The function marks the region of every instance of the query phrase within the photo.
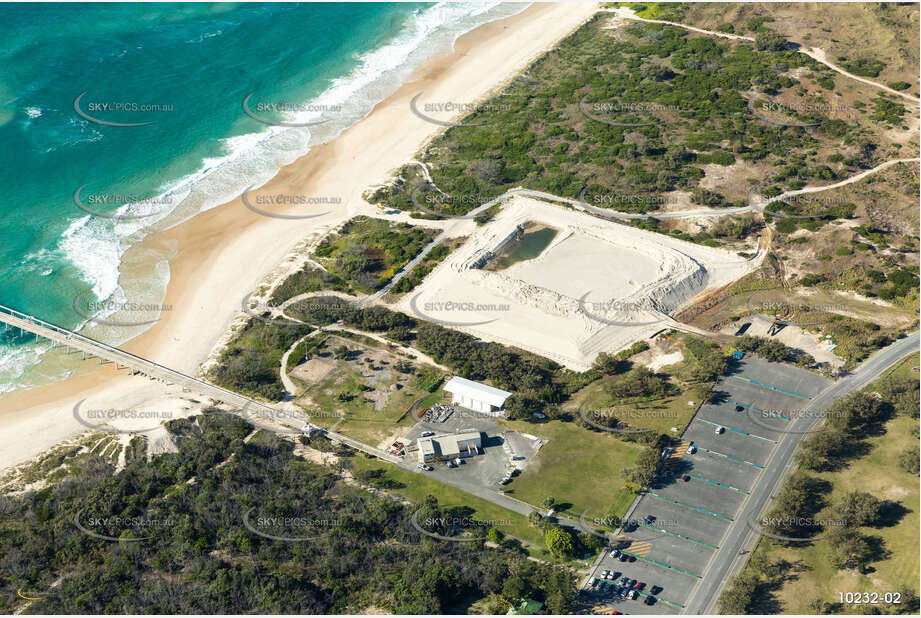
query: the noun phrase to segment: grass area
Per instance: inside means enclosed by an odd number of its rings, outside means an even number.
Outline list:
[[[436,496],[441,507],[455,507],[464,506],[473,509],[472,517],[479,521],[495,523],[494,527],[507,535],[523,541],[524,547],[531,556],[547,561],[560,563],[545,548],[544,533],[538,528],[530,524],[526,517],[458,489],[441,483],[422,474],[414,473],[363,455],[351,458],[352,469],[356,472],[380,470],[384,478],[397,482],[400,486],[386,491],[400,495],[417,504],[422,504],[428,495]],[[572,566],[585,566],[584,561],[569,561]]]
[[[466,241],[467,237],[445,239],[441,244],[433,248],[417,266],[409,273],[404,276],[390,291],[388,302],[394,302],[399,296],[415,289],[432,270],[451,253]]]
[[[537,435],[546,441],[537,456],[530,462],[523,473],[506,486],[506,493],[529,504],[538,506],[551,495],[558,505],[569,505],[563,512],[577,519],[586,508],[592,517],[621,517],[634,499],[634,494],[624,488],[626,482],[622,471],[634,465],[641,450],[640,446],[619,440],[607,432],[592,432],[574,423],[553,420],[538,425],[522,421],[506,421],[501,424],[517,431]]]
[[[884,433],[866,438],[867,452],[839,471],[813,473],[816,477],[831,484],[832,490],[826,497],[826,503],[832,504],[848,491],[863,491],[882,499],[899,503],[904,511],[892,525],[859,528],[860,532],[876,538],[884,548],[883,557],[872,562],[867,574],[854,569],[838,570],[829,563],[830,541],[822,538],[802,547],[785,547],[777,542],[762,536],[751,560],[788,561],[795,574],[784,581],[773,592],[773,601],[780,604],[778,609],[784,613],[813,614],[824,603],[824,613],[858,613],[861,607],[853,605],[839,606],[839,592],[893,592],[906,587],[918,592],[919,570],[919,498],[919,476],[904,471],[898,464],[899,454],[918,443],[918,419],[900,415],[886,421]],[[891,376],[918,379],[919,354],[913,354],[899,363],[879,380],[864,389],[870,393],[879,388],[881,382]],[[822,519],[830,514],[827,507],[815,516]]]
[[[427,367],[415,364],[402,357],[378,348],[359,344],[354,341],[330,336],[322,347],[318,348],[316,357],[305,362],[329,366],[333,369],[324,378],[308,383],[300,381],[306,387],[298,401],[315,419],[317,424],[329,427],[335,425],[337,430],[358,440],[376,444],[392,433],[397,428],[407,429],[415,422],[411,415],[404,414],[421,397],[420,407],[428,407],[442,398],[442,391],[429,392],[424,381],[417,380],[416,375],[420,373],[428,379],[432,373]],[[413,371],[403,373],[397,369],[399,364]],[[386,403],[381,408],[374,402],[386,399]],[[336,358],[344,354],[343,346],[348,352],[347,356]]]
[[[315,254],[317,259],[327,267],[329,271],[354,288],[366,292],[380,289],[427,244],[438,234],[436,230],[380,219],[358,216],[345,223],[338,232],[330,234],[316,247]]]

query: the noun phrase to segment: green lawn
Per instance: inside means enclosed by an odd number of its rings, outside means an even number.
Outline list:
[[[382,470],[386,478],[396,481],[403,487],[385,490],[389,493],[398,494],[417,504],[421,504],[427,495],[436,496],[441,507],[452,507],[465,506],[474,509],[472,517],[478,521],[494,523],[494,527],[508,536],[521,540],[530,556],[551,562],[561,563],[545,549],[543,532],[529,523],[526,517],[468,493],[444,484],[422,474],[418,474],[363,455],[358,455],[351,459],[354,471]],[[577,568],[587,566],[585,561],[574,560],[563,563]]]
[[[919,570],[919,498],[919,480],[917,475],[907,473],[898,466],[899,453],[917,443],[918,420],[899,415],[886,423],[884,434],[866,439],[871,448],[866,455],[853,461],[844,470],[822,473],[809,473],[831,482],[834,489],[826,496],[828,503],[834,503],[844,492],[856,490],[868,492],[881,499],[897,501],[906,511],[894,526],[877,528],[865,527],[860,532],[882,539],[889,556],[871,564],[872,571],[863,575],[854,570],[837,570],[828,563],[829,541],[821,539],[804,547],[786,548],[763,537],[755,552],[774,560],[783,558],[797,565],[798,574],[783,584],[775,595],[782,605],[783,613],[811,613],[807,603],[817,598],[827,603],[838,603],[838,592],[894,592],[904,585],[918,592]],[[917,377],[918,373],[912,369],[920,364],[918,354],[913,354],[905,359],[886,375],[896,373]],[[845,606],[844,613],[854,613],[859,607]],[[867,392],[875,389],[875,383],[867,387]],[[826,516],[827,510],[816,515],[820,518]]]
[[[557,503],[573,505],[565,511],[568,516],[577,517],[587,508],[589,517],[621,517],[634,499],[634,494],[624,489],[625,481],[622,470],[633,466],[642,447],[618,439],[608,432],[590,431],[571,422],[553,421],[537,425],[521,421],[507,421],[502,423],[511,429],[541,437],[546,441],[537,456],[530,462],[523,473],[506,486],[506,493],[519,500],[538,506],[548,497],[553,496]]]

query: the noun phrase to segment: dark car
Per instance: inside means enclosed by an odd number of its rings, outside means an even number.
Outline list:
[[[611,579],[613,579],[615,580],[621,577],[622,575],[622,573],[620,572],[614,571],[613,570]]]
[[[655,604],[657,599],[655,597],[651,596],[646,596],[644,602],[646,604],[650,606],[654,605]]]
[[[631,561],[631,563],[636,561],[636,557],[631,555],[629,556],[628,557],[630,563]]]
[[[689,481],[691,477],[688,475],[683,475],[681,480],[684,482],[688,482]]]
[[[622,553],[621,555],[620,553],[619,559],[621,562],[625,562],[628,560],[628,556],[627,555]]]
[[[634,587],[636,590],[642,590],[645,586],[645,582],[644,582],[639,581],[635,582]]]
[[[742,412],[744,411],[744,407],[740,405],[736,405],[735,407],[735,411],[738,412]]]
[[[650,590],[650,594],[655,595],[659,594],[664,589],[660,586],[656,585],[657,586],[652,586]]]
[[[648,526],[655,522],[656,518],[656,517],[651,515],[647,515],[644,519],[644,524]]]

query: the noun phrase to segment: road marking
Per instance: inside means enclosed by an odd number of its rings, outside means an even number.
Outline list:
[[[719,549],[718,546],[714,545],[698,540],[694,538],[679,534],[675,532],[649,525],[639,522],[642,525],[657,531],[699,544],[709,547],[713,549]]]
[[[670,454],[668,458],[669,460],[678,459],[682,458],[690,446],[690,442],[686,440],[681,440],[678,446],[675,447],[674,451]]]
[[[769,412],[760,409],[756,407],[741,403],[735,402],[731,400],[727,400],[728,403],[750,409],[763,414],[763,415],[774,418],[781,418],[788,421],[792,420],[791,418],[778,413],[773,412]]]
[[[638,559],[667,569],[675,571],[679,573],[699,579],[701,579],[701,576],[670,565],[666,563],[661,562],[640,556],[633,556]],[[621,552],[629,556],[634,555],[627,552]]]
[[[771,390],[781,392],[808,400],[813,398],[785,389],[764,384],[754,380],[733,375],[732,378],[749,383]]]
[[[709,483],[735,491],[743,494],[750,495],[749,491],[738,488],[732,486],[727,484],[691,474],[686,474],[691,478]]]
[[[650,491],[648,495],[652,496],[660,500],[671,503],[703,513],[728,521],[734,521],[731,517],[724,516],[702,508],[686,504],[680,502],[654,493]]]
[[[699,421],[710,425],[716,427],[723,427],[728,430],[737,433],[756,439],[757,439],[775,444],[778,443],[774,440],[756,435],[748,432],[730,427],[725,425],[721,425],[711,421],[705,419],[699,418]]]
[[[743,463],[756,467],[763,470],[766,466],[761,465],[745,460],[740,459],[726,454],[708,449],[704,447],[698,447],[699,449],[708,453],[729,459],[736,462]]]

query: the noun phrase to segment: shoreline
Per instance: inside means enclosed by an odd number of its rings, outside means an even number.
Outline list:
[[[512,16],[484,24],[458,38],[452,51],[437,54],[424,61],[395,93],[378,103],[369,114],[328,143],[317,145],[296,161],[284,167],[258,192],[338,197],[340,204],[323,206],[324,212],[314,218],[284,219],[265,217],[248,208],[239,197],[201,213],[172,228],[153,234],[127,251],[121,261],[125,265],[159,259],[169,260],[170,274],[163,304],[174,307],[144,332],[124,343],[120,348],[193,376],[240,313],[242,299],[261,285],[298,244],[358,214],[374,214],[375,209],[361,199],[365,189],[390,179],[391,173],[409,160],[445,127],[421,119],[410,112],[410,100],[421,91],[431,100],[477,102],[502,86],[591,17],[599,9],[596,3],[535,4]],[[81,398],[100,399],[99,407],[117,406],[159,386],[160,399],[166,388],[139,376],[119,375],[107,366],[48,385],[0,395],[0,426],[4,437],[0,469],[8,468],[85,429],[73,417],[71,409]]]

